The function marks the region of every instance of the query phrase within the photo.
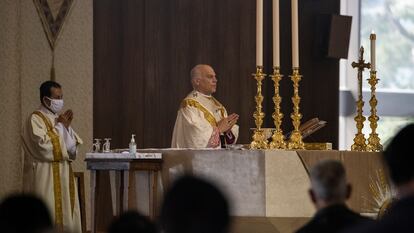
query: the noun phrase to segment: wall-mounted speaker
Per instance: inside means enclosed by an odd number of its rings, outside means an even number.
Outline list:
[[[348,57],[349,44],[350,38],[352,20],[352,16],[334,15],[322,14],[317,16],[316,23],[316,34],[315,42],[314,53],[317,57],[330,58],[335,58],[339,59]]]

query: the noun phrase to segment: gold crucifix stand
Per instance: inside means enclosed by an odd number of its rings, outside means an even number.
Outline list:
[[[357,116],[355,116],[354,120],[356,121],[357,133],[356,135],[355,133],[354,143],[351,147],[352,152],[353,151],[366,151],[367,143],[366,145],[366,140],[364,134],[363,135],[362,130],[364,126],[364,122],[366,119],[363,115],[363,109],[364,103],[362,95],[362,73],[366,67],[368,70],[371,66],[370,62],[366,64],[363,58],[364,48],[361,46],[359,53],[359,58],[358,63],[354,62],[352,63],[352,67],[354,68],[358,68],[358,99],[356,103],[357,105]]]

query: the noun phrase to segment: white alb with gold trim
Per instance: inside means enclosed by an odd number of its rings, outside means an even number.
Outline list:
[[[217,126],[217,122],[228,116],[227,112],[223,105],[210,95],[206,95],[194,90],[184,99],[178,111],[172,138],[172,148],[206,148],[213,131],[213,127]],[[234,125],[231,130],[237,141],[239,130],[239,125]]]
[[[81,139],[70,126],[68,130],[60,123],[55,123],[58,116],[42,106],[38,110],[53,126],[53,132],[57,135],[60,146],[61,156],[57,162],[53,147],[52,139],[48,133],[47,125],[43,119],[37,114],[32,114],[27,120],[24,126],[22,137],[25,154],[24,173],[24,189],[33,193],[43,199],[50,211],[51,216],[55,223],[57,223],[56,218],[60,214],[63,222],[63,230],[77,233],[81,231],[81,223],[79,203],[77,189],[75,185],[70,188],[70,180],[73,176],[70,163],[76,158],[78,145],[83,143]],[[61,200],[56,200],[55,191],[57,187],[55,183],[54,177],[61,177],[57,183],[60,183],[60,195],[58,195]],[[56,208],[56,203],[61,203],[61,207]],[[61,213],[55,213],[56,209],[61,209]],[[72,198],[75,203],[71,203],[71,191],[72,192]],[[53,168],[54,163],[58,169]],[[59,171],[57,174],[53,172]]]

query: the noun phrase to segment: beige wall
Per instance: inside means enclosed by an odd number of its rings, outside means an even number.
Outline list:
[[[0,115],[0,127],[1,131],[0,138],[0,199],[4,198],[9,193],[20,190],[22,185],[22,160],[20,135],[22,124],[30,113],[39,106],[38,88],[43,81],[49,79],[51,62],[51,51],[35,7],[32,0],[0,0],[0,27],[2,31],[0,35],[0,92],[1,96]],[[55,57],[56,81],[63,85],[65,108],[71,108],[75,114],[73,127],[85,142],[74,165],[74,171],[85,171],[84,154],[91,146],[92,137],[93,101],[93,7],[92,0],[75,0],[74,5],[64,26],[55,51]],[[85,187],[89,187],[88,181]]]
[[[1,101],[0,112],[0,128],[2,132],[0,136],[0,198],[7,194],[20,189],[22,181],[21,178],[21,167],[20,144],[19,138],[21,123],[21,93],[20,88],[21,84],[20,75],[20,55],[18,45],[20,40],[18,30],[20,21],[19,16],[19,5],[18,1],[12,0],[1,1],[0,6],[0,25],[1,30],[0,37],[0,77],[1,81],[0,86]]]

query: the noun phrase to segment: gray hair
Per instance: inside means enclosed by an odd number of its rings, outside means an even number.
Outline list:
[[[195,90],[197,89],[195,81],[197,78],[201,78],[204,73],[206,67],[210,67],[209,65],[203,64],[198,64],[191,69],[190,74],[191,79],[190,80],[192,85]]]
[[[320,162],[313,167],[310,172],[310,177],[311,181],[312,189],[316,197],[325,201],[330,202],[341,202],[346,200],[347,194],[347,184],[345,168],[340,161],[332,160],[325,160]]]
[[[193,80],[198,77],[202,75],[202,67],[204,66],[200,64],[195,66],[191,69],[190,74],[191,80]]]

